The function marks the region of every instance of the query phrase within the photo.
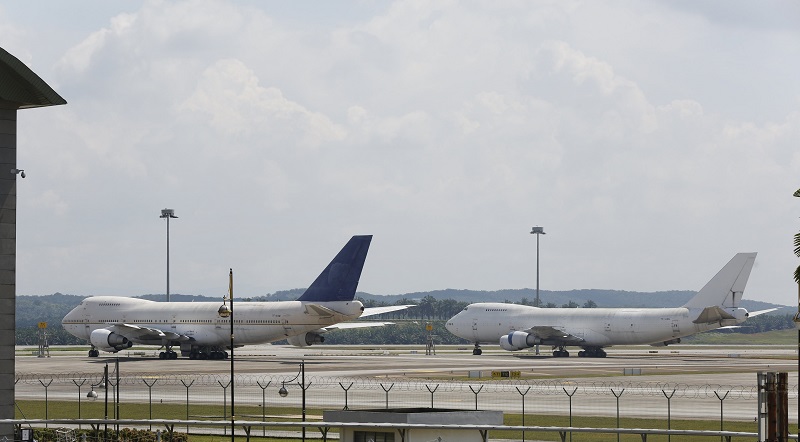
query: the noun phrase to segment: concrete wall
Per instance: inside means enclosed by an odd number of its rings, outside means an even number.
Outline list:
[[[2,204],[0,208],[0,419],[14,419],[15,362],[14,358],[15,330],[15,279],[16,249],[16,181],[19,175],[12,174],[10,170],[16,168],[16,129],[17,109],[3,109],[0,102],[0,200]],[[0,426],[0,438],[13,436],[13,430],[10,426]]]

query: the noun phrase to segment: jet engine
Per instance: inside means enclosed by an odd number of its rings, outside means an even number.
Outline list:
[[[123,336],[115,333],[107,329],[97,329],[92,332],[90,336],[90,341],[93,346],[101,350],[108,352],[117,352],[126,348],[129,348],[134,344]]]
[[[541,343],[540,339],[533,335],[522,331],[515,331],[501,337],[499,343],[504,350],[511,351],[517,351],[522,349],[529,348]]]
[[[317,333],[312,332],[308,332],[303,334],[298,335],[287,338],[288,343],[294,346],[300,347],[304,347],[309,346],[316,344],[320,344],[324,342],[324,337]]]

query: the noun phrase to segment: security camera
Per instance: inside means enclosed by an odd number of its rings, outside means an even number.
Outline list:
[[[21,178],[25,178],[26,176],[25,172],[23,171],[25,170],[21,170],[20,173]]]
[[[11,173],[17,175],[15,174],[20,174],[21,178],[25,178],[26,176],[25,171],[21,169],[14,168],[9,172]]]

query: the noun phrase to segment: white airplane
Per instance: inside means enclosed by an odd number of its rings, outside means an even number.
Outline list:
[[[161,359],[177,359],[178,355],[171,347],[179,345],[181,355],[194,359],[227,359],[231,336],[230,317],[221,317],[220,302],[178,302],[168,303],[121,297],[99,296],[86,298],[63,318],[62,325],[67,332],[90,343],[89,357],[98,357],[100,350],[114,353],[130,347],[134,344],[157,345],[167,349],[159,354]],[[324,342],[323,333],[336,329],[378,326],[389,324],[385,322],[347,322],[358,318],[405,309],[412,306],[390,306],[365,309],[361,302],[353,300],[372,236],[353,236],[306,291],[296,301],[262,302],[234,302],[234,347],[272,342],[288,338],[290,344],[302,347]]]
[[[503,350],[516,351],[540,345],[552,345],[554,357],[569,357],[566,346],[577,346],[584,349],[577,354],[581,357],[606,357],[603,348],[615,345],[646,344],[661,346],[679,343],[682,337],[722,327],[736,326],[750,317],[776,310],[771,309],[750,313],[739,305],[757,253],[738,253],[691,299],[680,308],[545,308],[503,303],[473,303],[447,321],[446,327],[453,335],[475,342],[474,355],[481,355],[480,344],[498,343]]]

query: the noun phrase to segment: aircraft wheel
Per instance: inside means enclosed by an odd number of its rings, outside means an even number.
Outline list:
[[[159,359],[166,359],[166,355],[163,351],[159,353]]]
[[[177,352],[171,351],[169,354],[169,359],[177,359],[178,357],[178,356]]]
[[[196,360],[197,358],[197,353],[195,352],[191,352],[189,356],[189,359],[192,360]]]
[[[474,349],[473,351],[473,355],[480,355],[482,354],[482,350],[480,349]]]
[[[208,359],[208,354],[204,353],[200,353],[199,355],[199,359],[201,360],[205,360]]]
[[[223,359],[227,359],[229,358],[229,354],[228,352],[224,352],[224,356]]]
[[[578,354],[579,357],[586,357],[586,352],[584,351],[579,351]]]
[[[91,357],[98,357],[99,355],[99,351],[94,349],[90,350],[89,349],[88,356]]]

